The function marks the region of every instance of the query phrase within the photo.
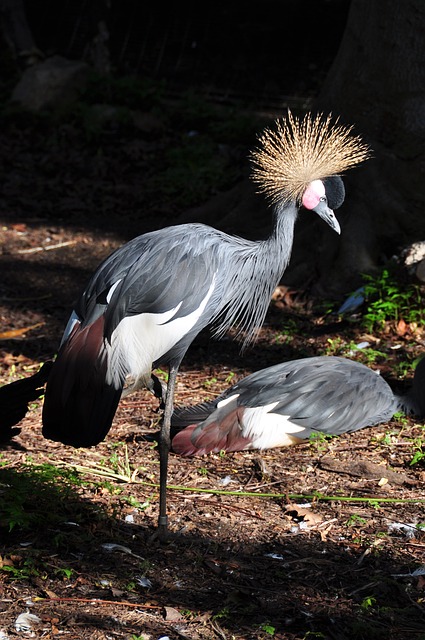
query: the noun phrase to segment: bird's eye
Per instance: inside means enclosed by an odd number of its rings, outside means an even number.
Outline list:
[[[322,196],[320,199],[321,202],[327,202],[327,198],[326,196]]]

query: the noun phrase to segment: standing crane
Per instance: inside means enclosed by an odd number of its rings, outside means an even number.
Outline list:
[[[43,436],[76,447],[93,446],[103,440],[109,431],[127,378],[133,379],[132,389],[146,387],[161,399],[164,408],[159,443],[160,469],[160,502],[157,534],[162,538],[167,532],[166,489],[171,420],[177,372],[184,355],[197,334],[209,324],[218,338],[231,327],[235,327],[245,346],[253,340],[256,330],[263,322],[273,292],[287,266],[292,250],[295,223],[301,207],[318,215],[339,234],[340,228],[333,210],[342,204],[345,193],[340,173],[366,159],[369,154],[368,146],[346,126],[322,114],[297,118],[289,110],[287,116],[278,120],[259,137],[259,145],[252,153],[253,179],[270,200],[274,211],[274,226],[269,239],[256,242],[233,236],[202,224],[192,223],[169,227],[146,233],[132,240],[114,252],[96,270],[78,300],[67,325],[46,388],[43,411]],[[151,371],[160,365],[168,365],[168,383],[166,389]]]
[[[197,456],[220,451],[230,452],[257,449],[261,450],[289,446],[305,441],[313,434],[340,435],[388,421],[398,411],[414,414],[418,417],[425,417],[425,357],[421,360],[416,368],[412,388],[405,396],[394,394],[388,383],[377,373],[361,363],[337,356],[317,356],[284,362],[258,371],[244,378],[213,400],[193,406],[176,408],[172,418],[172,431],[177,432],[172,439],[171,447],[174,452],[183,456]]]

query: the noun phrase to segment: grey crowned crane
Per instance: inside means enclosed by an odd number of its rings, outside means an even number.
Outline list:
[[[212,401],[189,407],[176,408],[172,418],[172,431],[177,432],[172,439],[172,451],[183,456],[198,456],[213,452],[230,452],[257,449],[261,450],[289,446],[305,441],[313,434],[340,435],[388,421],[398,411],[414,414],[419,417],[425,416],[425,357],[416,367],[412,389],[404,396],[395,395],[386,381],[377,373],[361,363],[341,357],[331,356],[317,356],[285,362],[258,371],[244,378]]]
[[[254,180],[273,203],[274,225],[269,239],[256,242],[229,235],[206,225],[195,223],[169,227],[146,233],[130,241],[111,255],[99,266],[82,293],[69,320],[47,384],[43,412],[43,434],[47,438],[77,447],[90,447],[102,441],[109,431],[127,378],[134,379],[133,388],[146,387],[163,399],[164,407],[159,446],[160,464],[160,503],[157,535],[161,538],[167,532],[166,487],[171,418],[177,372],[188,347],[200,331],[209,324],[219,338],[231,325],[244,335],[244,345],[252,341],[266,314],[271,296],[287,265],[291,254],[295,224],[300,207],[319,216],[339,234],[340,228],[333,211],[344,201],[344,189],[340,173],[366,159],[369,154],[368,146],[352,133],[352,128],[332,121],[331,116],[306,114],[301,120],[289,113],[259,137],[259,147],[252,154]],[[165,390],[151,371],[160,365],[169,365],[168,383]]]

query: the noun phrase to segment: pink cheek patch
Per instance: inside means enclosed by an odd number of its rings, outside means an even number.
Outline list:
[[[305,208],[311,210],[315,208],[319,203],[320,199],[325,195],[325,188],[323,182],[320,180],[315,180],[310,183],[305,191],[302,199],[302,203]]]

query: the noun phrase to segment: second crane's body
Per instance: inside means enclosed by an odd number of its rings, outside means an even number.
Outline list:
[[[394,392],[386,381],[379,374],[362,363],[338,356],[316,356],[283,362],[255,372],[239,381],[214,400],[191,406],[177,408],[172,419],[172,428],[175,434],[172,440],[172,447],[175,453],[186,456],[257,449],[261,450],[294,445],[307,440],[312,436],[337,436],[388,421],[397,412],[401,411],[423,419],[425,415],[425,358],[421,359],[415,370],[413,384],[404,396]]]
[[[198,405],[178,408],[173,416],[172,425],[178,432],[172,440],[172,450],[181,455],[202,455],[213,452],[276,448],[290,446],[309,439],[313,435],[337,436],[388,421],[401,405],[388,384],[379,374],[361,363],[338,356],[316,356],[281,363],[258,371],[246,377],[231,387],[214,400]]]

